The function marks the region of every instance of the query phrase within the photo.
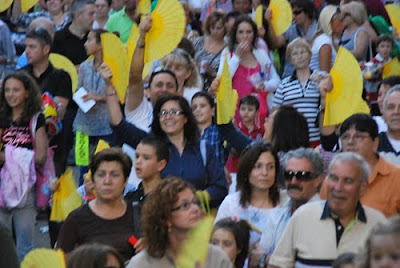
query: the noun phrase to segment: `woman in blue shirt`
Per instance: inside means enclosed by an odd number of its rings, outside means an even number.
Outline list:
[[[113,129],[118,141],[125,143],[135,148],[143,138],[149,135],[154,135],[166,141],[169,145],[170,159],[162,173],[162,177],[175,176],[189,182],[198,190],[206,190],[210,196],[210,205],[214,207],[218,206],[227,194],[227,183],[224,175],[223,164],[216,157],[215,149],[207,143],[203,141],[199,142],[199,130],[189,105],[184,97],[173,95],[162,96],[156,103],[153,112],[153,120],[151,126],[151,134],[148,133],[127,122],[123,117],[115,90],[111,83],[112,73],[104,63],[102,68],[102,74],[106,83],[107,91],[107,103],[109,111],[110,119]]]

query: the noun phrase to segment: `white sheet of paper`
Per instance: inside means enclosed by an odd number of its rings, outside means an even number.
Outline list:
[[[81,110],[85,113],[91,109],[96,103],[96,101],[92,99],[85,102],[82,98],[84,96],[88,93],[83,87],[82,87],[78,89],[73,96],[73,99],[77,104]]]

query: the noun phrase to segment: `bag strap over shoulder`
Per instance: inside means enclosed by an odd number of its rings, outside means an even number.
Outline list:
[[[38,112],[31,118],[30,123],[30,125],[29,125],[32,138],[32,142],[34,148],[35,147],[36,137],[36,132],[37,122],[39,117],[41,113],[42,112]]]

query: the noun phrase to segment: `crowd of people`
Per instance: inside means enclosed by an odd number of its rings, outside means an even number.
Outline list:
[[[181,42],[168,55],[151,63],[149,75],[144,76],[147,36],[156,22],[149,16],[137,12],[140,0],[40,0],[29,12],[22,12],[23,0],[14,0],[12,5],[0,14],[0,145],[0,267],[18,267],[26,255],[34,249],[33,234],[37,213],[48,215],[50,247],[64,251],[67,268],[92,267],[176,267],[186,240],[205,214],[215,214],[214,228],[211,234],[206,259],[196,261],[196,267],[281,267],[348,267],[361,268],[400,267],[400,73],[387,75],[386,64],[399,59],[400,39],[384,7],[390,1],[374,0],[290,0],[293,19],[289,28],[281,35],[276,34],[273,22],[279,14],[270,8],[268,0],[167,0],[181,3],[186,17],[186,25]],[[351,114],[338,125],[324,125],[326,98],[337,82],[329,74],[341,47],[348,50],[360,66],[363,85],[362,97],[371,112]],[[126,46],[133,26],[139,32],[129,68],[129,81],[123,103],[113,82],[113,69],[105,63],[101,35],[113,32]],[[68,215],[64,221],[51,221],[52,194],[60,189],[59,179],[70,166],[76,167],[77,190],[83,204]],[[225,64],[229,69],[232,86],[239,95],[230,123],[219,124],[216,98]],[[62,54],[75,65],[78,75],[76,88],[70,75],[65,71],[54,67],[50,59],[53,53]],[[80,101],[95,103],[87,111],[73,101],[73,94],[80,89],[87,91]],[[255,11],[261,5],[262,25],[255,24]],[[111,147],[95,153],[100,140],[106,141]],[[153,8],[163,0],[148,1]],[[50,172],[52,177],[43,183],[42,179]],[[355,90],[349,85],[342,90]]]

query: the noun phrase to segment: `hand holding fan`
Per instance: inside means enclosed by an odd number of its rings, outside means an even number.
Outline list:
[[[101,33],[101,39],[103,54],[103,58],[104,62],[108,65],[112,73],[112,83],[116,90],[121,103],[124,103],[126,90],[129,82],[129,64],[128,55],[125,46],[117,36],[111,33]]]
[[[289,1],[285,0],[271,0],[269,7],[270,8],[272,12],[272,16],[271,23],[277,37],[278,36],[279,36],[285,32],[290,26],[292,22],[293,15],[292,13],[292,9],[290,4]]]
[[[156,7],[151,14],[152,22],[152,26],[146,36],[146,40],[144,62],[148,63],[164,57],[165,56],[175,49],[182,39],[186,23],[186,17],[181,3],[176,0],[163,0],[158,2]]]
[[[326,126],[340,124],[347,118],[353,114],[358,113],[369,113],[369,109],[366,103],[362,98],[363,80],[360,67],[357,61],[349,51],[342,47],[340,47],[333,67],[330,73],[332,77],[333,88],[331,92],[327,93],[326,98],[326,103],[323,126]]]

